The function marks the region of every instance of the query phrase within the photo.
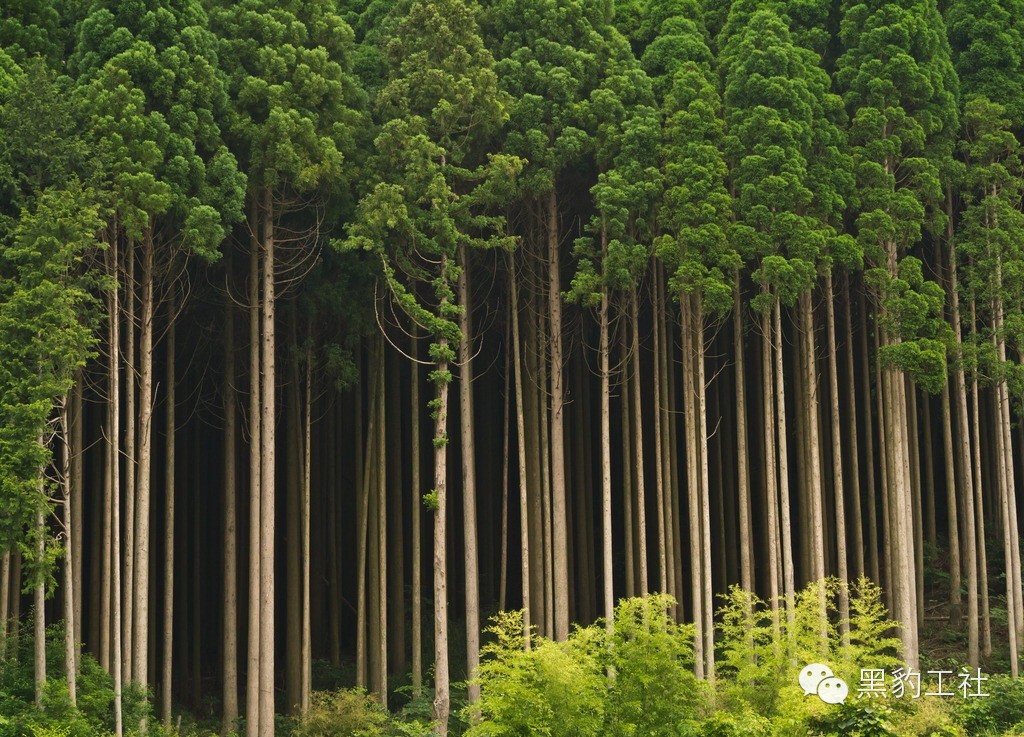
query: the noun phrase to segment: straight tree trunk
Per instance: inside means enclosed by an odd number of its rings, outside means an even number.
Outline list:
[[[76,656],[76,668],[80,663],[83,639],[83,591],[82,587],[84,555],[83,554],[85,506],[84,463],[85,456],[84,415],[85,409],[83,397],[85,379],[83,370],[79,370],[72,390],[71,423],[70,433],[72,454],[71,459],[72,539],[71,549],[73,562],[72,571],[74,639]],[[3,621],[0,617],[0,640],[3,640]]]
[[[124,258],[126,277],[125,300],[125,349],[124,370],[125,420],[124,445],[125,449],[124,476],[124,489],[119,492],[123,497],[123,560],[121,616],[123,637],[122,648],[122,675],[125,682],[130,683],[134,680],[132,652],[134,625],[134,571],[136,514],[137,430],[136,378],[138,369],[136,362],[136,246],[134,238],[129,238]]]
[[[693,323],[691,315],[692,305],[688,295],[682,293],[680,297],[681,314],[680,318],[682,347],[684,360],[684,418],[686,434],[687,460],[687,488],[691,582],[691,599],[694,628],[694,655],[695,675],[699,680],[705,677],[706,658],[704,653],[703,558],[704,537],[701,511],[702,497],[700,487],[700,465],[697,427],[696,388],[697,378],[695,368]]]
[[[250,495],[249,504],[248,598],[246,728],[253,735],[260,736],[261,606],[261,562],[262,450],[261,377],[262,363],[261,358],[260,281],[259,205],[254,193],[249,196],[250,266],[248,295],[250,339],[249,398],[250,447],[249,462]]]
[[[702,550],[703,590],[702,602],[704,614],[703,631],[704,638],[705,676],[713,684],[715,680],[715,666],[712,569],[709,481],[707,413],[705,371],[704,320],[701,294],[698,292],[693,295],[694,309],[692,314],[693,324],[693,339],[696,350],[695,360],[696,366],[696,398],[699,439],[700,477],[701,498],[700,503],[703,545]]]
[[[761,318],[763,427],[764,453],[765,506],[767,519],[768,581],[769,597],[773,615],[773,624],[777,642],[780,631],[778,611],[780,602],[781,582],[779,499],[777,486],[776,437],[776,417],[774,397],[774,373],[772,325],[771,312],[765,311]]]
[[[311,584],[311,522],[312,486],[311,482],[312,466],[312,388],[313,384],[312,361],[312,348],[307,344],[305,359],[304,434],[303,451],[302,506],[302,635],[301,639],[302,659],[300,714],[307,714],[310,704],[312,684]]]
[[[274,203],[271,191],[266,187],[263,191],[263,256],[261,316],[262,338],[262,389],[260,450],[261,454],[260,545],[260,665],[259,690],[260,713],[258,737],[273,737],[275,726],[275,568],[276,528],[275,509],[276,443],[276,324]]]
[[[385,349],[382,341],[378,352],[377,373],[379,386],[378,397],[378,414],[376,464],[376,480],[377,486],[376,509],[376,542],[378,574],[376,584],[378,621],[377,626],[379,635],[377,644],[377,682],[373,685],[382,706],[387,709],[388,686],[387,677],[388,671],[387,584],[387,492],[386,423],[387,419],[385,381]]]
[[[846,377],[847,381],[848,429],[846,438],[849,449],[850,471],[848,476],[850,483],[850,496],[853,514],[852,528],[854,544],[854,573],[857,578],[866,575],[864,551],[864,527],[861,502],[860,465],[857,418],[856,385],[856,377],[854,369],[853,346],[852,313],[853,297],[848,272],[844,270],[843,275],[844,287],[843,291],[846,296],[846,301],[844,313]]]
[[[830,270],[825,273],[825,293],[830,392],[833,480],[833,488],[835,499],[835,511],[837,566],[837,572],[840,583],[838,594],[838,599],[840,614],[840,630],[845,640],[849,639],[849,606],[848,585],[849,579],[847,545],[847,526],[845,512],[844,475],[838,370],[834,307],[833,279]]]
[[[411,628],[412,650],[412,676],[413,696],[421,695],[423,666],[422,661],[422,574],[421,511],[422,507],[421,470],[421,452],[420,448],[421,428],[419,357],[419,340],[415,326],[411,339],[411,353],[412,357],[410,385],[411,389],[410,408],[411,455],[412,519],[412,624]]]
[[[460,374],[459,389],[461,448],[463,495],[463,524],[465,547],[465,591],[468,698],[470,705],[476,704],[480,697],[480,687],[476,680],[480,659],[480,609],[476,495],[476,463],[473,397],[473,336],[471,291],[469,280],[470,266],[467,246],[463,242],[459,247],[461,266],[458,282],[458,292],[461,309],[459,321],[460,333]]]
[[[221,734],[225,737],[235,728],[239,715],[238,692],[238,663],[237,506],[237,403],[235,345],[235,320],[230,293],[225,304],[225,375],[224,394],[225,416],[224,497],[224,580],[223,601],[224,611],[223,634],[224,641],[223,662],[223,708]],[[165,569],[173,572],[173,486],[168,483],[167,534],[170,566]],[[173,583],[166,588],[168,597],[173,596]],[[170,647],[165,645],[165,671]],[[169,383],[168,406],[171,411],[171,387]],[[173,360],[168,358],[168,368],[173,367]],[[169,433],[173,433],[173,426],[169,421]],[[168,475],[173,466],[168,460]],[[165,636],[170,634],[165,621]]]
[[[789,483],[788,444],[787,434],[785,388],[782,345],[781,304],[777,298],[773,306],[773,334],[775,371],[776,417],[778,433],[778,459],[781,539],[782,549],[783,582],[785,592],[787,621],[792,629],[795,619],[795,581],[793,555]]]
[[[602,285],[599,312],[599,346],[600,404],[602,537],[603,614],[607,630],[611,634],[614,628],[613,545],[612,512],[611,447],[611,417],[610,406],[611,392],[610,369],[609,324],[609,298],[607,285]],[[607,257],[607,233],[606,226],[603,222],[602,233],[602,264]],[[623,458],[624,463],[628,462],[628,458]]]
[[[646,597],[649,591],[647,543],[645,463],[643,433],[643,408],[641,392],[639,302],[635,285],[632,285],[630,294],[631,344],[630,348],[632,367],[632,396],[631,401],[633,413],[633,461],[635,470],[636,520],[638,535],[637,555],[639,562],[639,566],[637,586],[640,596]]]
[[[549,273],[548,290],[550,317],[551,434],[551,465],[553,573],[554,603],[554,639],[563,642],[569,635],[568,566],[568,547],[566,509],[566,469],[564,445],[564,419],[562,298],[560,282],[560,251],[561,245],[557,193],[553,185],[548,197],[548,261]]]
[[[989,658],[992,652],[990,605],[988,587],[986,535],[985,528],[986,523],[982,466],[978,372],[976,367],[972,367],[970,383],[971,397],[971,418],[972,454],[974,474],[975,516],[977,527],[977,544],[979,556],[978,566],[979,572],[979,586],[981,597],[981,635],[981,652],[984,657]],[[970,323],[972,344],[976,342],[976,328],[977,324],[975,303],[972,298]]]
[[[75,571],[80,565],[80,560],[74,557],[77,522],[74,517],[75,505],[72,494],[81,493],[81,487],[73,488],[72,455],[71,443],[73,436],[69,414],[70,397],[66,397],[61,404],[60,419],[62,442],[61,477],[64,500],[63,509],[63,524],[65,536],[65,554],[63,603],[65,624],[65,671],[69,702],[73,706],[77,706],[77,674],[78,642],[76,635],[78,628],[75,612],[76,590],[74,586]],[[78,446],[74,446],[74,452],[78,453]]]
[[[115,737],[123,737],[122,692],[122,664],[121,555],[120,474],[119,470],[120,448],[120,382],[119,377],[121,365],[120,350],[120,313],[118,291],[115,287],[111,292],[110,325],[110,362],[108,396],[109,459],[110,469],[108,497],[109,501],[109,565],[110,569],[109,588],[110,604],[108,621],[110,649],[108,659],[113,677]],[[119,270],[117,246],[118,238],[116,230],[110,244],[111,272],[118,276]]]
[[[172,715],[173,653],[175,534],[175,492],[176,376],[176,301],[173,283],[168,296],[168,326],[166,352],[166,370],[167,392],[165,446],[166,464],[165,471],[164,580],[164,606],[162,615],[161,700],[161,718],[165,728],[170,728]],[[225,379],[226,439],[225,492],[228,499],[226,528],[230,526],[230,535],[225,533],[225,556],[230,555],[232,575],[229,579],[225,570],[225,625],[225,655],[226,667],[229,647],[233,653],[231,662],[234,667],[236,632],[234,619],[228,619],[227,613],[233,611],[235,597],[233,568],[234,564],[234,450],[233,446],[235,425],[234,390],[233,320],[229,304],[227,315],[229,324],[226,349],[228,366]],[[229,672],[225,666],[224,682],[225,723],[232,726],[237,716],[237,691],[228,692]],[[234,715],[229,722],[226,717],[229,706],[229,698],[233,700]],[[237,677],[233,688],[237,689]]]
[[[141,318],[139,351],[140,369],[138,460],[135,519],[136,523],[133,590],[134,603],[133,612],[132,678],[144,687],[148,686],[149,596],[151,477],[153,400],[154,245],[152,223],[143,240]],[[141,730],[145,732],[145,721]]]
[[[526,428],[523,383],[523,358],[521,353],[518,288],[514,255],[509,254],[510,309],[512,325],[512,338],[516,416],[520,518],[522,557],[521,562],[523,625],[524,646],[529,650],[532,630],[531,593],[531,572],[529,520],[530,516],[527,482]]]
[[[749,592],[754,591],[752,551],[754,537],[751,522],[750,480],[747,424],[745,362],[742,295],[739,270],[735,275],[733,289],[733,347],[735,371],[738,492],[739,511],[740,579],[743,590]]]
[[[446,377],[450,365],[443,355],[448,349],[448,341],[444,338],[437,338],[441,359],[436,362],[437,377],[437,401],[434,411],[435,420],[434,443],[434,493],[437,497],[434,512],[433,543],[434,644],[435,652],[435,695],[433,705],[433,715],[436,735],[447,737],[450,708],[450,682],[448,648],[447,537],[446,503],[447,499],[448,387]],[[448,269],[447,257],[442,255],[440,270],[443,275]]]
[[[46,624],[45,615],[46,581],[42,575],[37,574],[38,579],[33,588],[34,660],[35,704],[40,711],[44,709],[43,698],[47,679],[46,656]],[[35,526],[35,553],[37,565],[45,559],[46,551],[46,532],[43,507],[45,492],[42,469],[40,469],[39,499],[37,503]],[[38,441],[41,445],[45,442],[41,436]]]

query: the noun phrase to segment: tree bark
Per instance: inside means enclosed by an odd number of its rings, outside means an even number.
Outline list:
[[[153,370],[154,256],[153,227],[151,223],[143,240],[141,317],[139,354],[140,362],[140,385],[139,398],[137,496],[135,514],[136,529],[134,562],[132,632],[132,678],[144,687],[148,686],[149,596],[151,477],[153,400]]]
[[[434,511],[433,542],[434,643],[435,653],[435,695],[433,705],[433,716],[436,734],[447,737],[450,706],[450,682],[448,648],[447,540],[446,502],[447,498],[448,386],[447,374],[450,363],[442,356],[448,348],[448,339],[438,337],[437,342],[442,357],[437,362],[437,400],[434,412],[435,425],[434,438],[434,493],[436,497],[436,507]],[[440,268],[443,275],[448,269],[447,256],[442,256]]]
[[[845,511],[844,474],[838,369],[835,323],[833,283],[831,271],[826,271],[825,278],[826,325],[827,329],[832,444],[833,486],[835,501],[835,511],[837,566],[837,572],[840,583],[838,594],[838,600],[840,616],[840,629],[845,641],[849,639],[849,606],[848,585],[849,579],[847,545],[847,527]]]
[[[259,205],[254,193],[249,196],[250,261],[248,294],[250,345],[249,390],[249,413],[250,435],[249,474],[250,491],[249,506],[248,596],[246,728],[256,737],[260,735],[261,606],[261,543],[262,471],[261,456],[262,452],[261,377],[261,363],[260,278]]]
[[[480,697],[480,685],[476,681],[480,659],[480,609],[476,487],[476,456],[474,434],[473,381],[473,345],[472,304],[469,278],[470,266],[467,246],[463,243],[458,246],[461,265],[458,282],[458,296],[461,308],[459,323],[460,333],[460,372],[459,389],[461,450],[463,493],[463,521],[465,548],[465,592],[468,698],[470,705],[476,704]]]
[[[754,591],[752,552],[754,538],[751,521],[750,477],[748,443],[744,338],[742,294],[739,270],[735,275],[733,287],[733,347],[735,372],[738,491],[739,512],[740,578],[741,586],[744,591],[750,592]]]
[[[518,472],[520,516],[520,536],[522,551],[521,567],[524,646],[529,650],[532,630],[531,593],[531,563],[529,522],[530,516],[527,480],[526,426],[523,384],[523,358],[521,353],[518,288],[514,255],[510,253],[509,260],[510,309],[512,325],[512,340],[516,413]]]
[[[72,706],[77,706],[77,675],[78,641],[76,637],[78,626],[75,613],[76,590],[74,585],[75,571],[80,565],[80,560],[75,558],[74,553],[77,539],[74,501],[73,494],[80,493],[81,487],[73,488],[72,455],[72,439],[73,435],[69,413],[70,397],[65,397],[60,408],[60,421],[62,441],[61,478],[64,499],[63,510],[63,524],[65,536],[65,553],[63,602],[65,634],[65,670],[69,701]],[[79,452],[76,445],[74,453]]]
[[[262,383],[261,394],[260,475],[261,487],[260,510],[260,609],[259,633],[260,659],[259,692],[260,713],[258,737],[273,737],[275,726],[275,577],[276,519],[275,515],[276,451],[276,323],[274,203],[271,191],[267,187],[263,191],[262,217],[263,221],[263,258],[261,316],[262,338]]]
[[[161,717],[165,728],[170,728],[172,715],[173,675],[174,574],[175,560],[174,538],[175,532],[175,492],[176,376],[176,301],[173,283],[170,288],[168,300],[168,314],[169,318],[166,349],[166,370],[167,392],[165,453],[166,457],[165,480],[164,581],[164,603],[162,625]],[[228,364],[225,382],[226,422],[226,440],[231,447],[227,449],[225,477],[226,494],[229,499],[228,511],[233,515],[234,503],[234,428],[235,424],[233,388],[234,373],[233,338],[233,326],[229,326],[226,351]],[[225,614],[225,623],[230,622],[230,628],[225,627],[225,664],[229,647],[233,650],[236,634],[234,619],[229,620]],[[234,604],[234,579],[225,579],[225,611],[230,612]],[[228,709],[229,696],[233,697],[235,714],[226,724],[232,724],[237,716],[237,693],[228,694],[229,673],[225,667],[225,715]],[[230,521],[231,536],[230,553],[233,568],[234,524],[231,516]],[[225,555],[228,556],[229,536],[225,534]],[[229,305],[227,314],[229,325],[233,320]]]
[[[223,661],[223,704],[221,734],[227,737],[235,727],[239,715],[238,692],[238,647],[237,518],[237,402],[235,344],[235,320],[230,293],[225,303],[225,356],[224,401],[225,410],[224,501],[224,579],[223,602],[224,610],[223,633],[224,642]],[[165,569],[173,572],[173,486],[168,484],[167,538],[171,552]],[[165,677],[168,657],[171,648],[165,644]],[[171,408],[171,389],[174,384],[169,384],[167,407]],[[166,588],[169,597],[173,595],[173,584]],[[169,421],[169,433],[173,432],[173,424]],[[168,358],[169,371],[174,363]],[[171,478],[171,465],[169,461],[168,474]],[[165,636],[169,635],[165,621]],[[169,692],[169,681],[164,685]],[[169,334],[168,351],[171,345]]]
[[[554,639],[564,641],[569,635],[568,566],[568,548],[566,506],[566,469],[564,445],[564,419],[562,298],[560,282],[560,252],[561,242],[556,188],[552,187],[548,197],[548,261],[549,275],[548,288],[550,319],[551,435],[551,459],[552,523],[554,610]]]

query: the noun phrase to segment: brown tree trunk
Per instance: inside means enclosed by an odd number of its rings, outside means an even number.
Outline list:
[[[846,640],[849,636],[849,599],[847,586],[849,581],[847,546],[847,527],[845,511],[844,474],[841,420],[835,323],[833,283],[831,271],[826,271],[825,279],[826,326],[827,330],[831,420],[833,480],[833,488],[835,500],[835,511],[837,566],[837,573],[840,583],[838,594],[840,617],[840,630]]]
[[[149,618],[150,519],[153,398],[154,241],[152,223],[143,240],[141,318],[139,351],[140,369],[138,460],[135,519],[136,532],[134,542],[135,547],[134,562],[132,631],[132,679],[145,687],[149,684],[148,658]]]
[[[249,480],[249,511],[247,669],[246,707],[245,722],[247,730],[256,737],[260,736],[261,606],[261,542],[262,472],[261,455],[262,451],[261,378],[261,347],[260,294],[261,290],[260,275],[259,206],[255,194],[250,194],[249,199],[250,262],[248,296],[250,344],[249,379],[249,423],[250,427]]]
[[[237,402],[235,344],[235,318],[230,293],[225,303],[225,367],[224,390],[225,421],[224,490],[224,524],[223,603],[224,609],[223,632],[224,643],[223,660],[223,702],[221,734],[226,737],[235,729],[239,714],[238,693],[238,670],[237,491]],[[173,465],[168,459],[167,510],[167,529],[168,551],[165,566],[165,571],[173,571],[173,528],[174,524],[173,477]],[[165,589],[169,605],[165,604],[165,612],[173,609],[173,577],[165,578]],[[165,679],[171,650],[169,644],[165,644]],[[168,434],[173,434],[174,423],[168,420]],[[168,357],[168,371],[172,370],[174,360]],[[165,689],[170,693],[170,680],[165,680]],[[172,412],[171,395],[169,388],[168,407]],[[165,620],[165,638],[171,634]],[[168,350],[173,354],[169,333]],[[169,452],[173,442],[168,438]]]
[[[176,374],[175,360],[176,350],[176,301],[173,283],[169,291],[166,369],[167,393],[166,422],[165,514],[164,549],[164,606],[162,615],[161,700],[161,718],[165,728],[170,728],[172,715],[174,592],[175,551],[174,546],[175,522],[175,492]],[[226,441],[231,447],[227,449],[225,472],[226,495],[230,502],[226,512],[234,513],[234,429],[235,423],[234,390],[233,320],[229,305],[227,314],[229,324],[226,350],[228,365],[225,382],[226,421]],[[230,536],[225,533],[225,556],[230,543],[232,579],[225,578],[225,626],[224,632],[225,638],[225,665],[229,647],[236,657],[236,632],[234,619],[228,619],[227,614],[234,605],[233,552],[234,516],[229,518]],[[232,725],[237,717],[237,691],[228,694],[229,672],[225,666],[224,689],[226,716],[230,696],[234,699],[233,706],[235,714],[226,724]]]
[[[554,639],[564,641],[569,635],[568,566],[568,546],[566,510],[566,468],[564,444],[564,415],[562,309],[560,266],[561,238],[556,188],[552,187],[548,197],[548,263],[549,273],[548,290],[550,317],[551,437],[552,555],[554,600]]]
[[[459,323],[460,331],[460,369],[459,392],[463,501],[463,532],[465,544],[465,590],[467,670],[469,680],[468,697],[470,705],[476,704],[480,697],[480,687],[476,680],[480,659],[480,610],[476,496],[476,462],[473,396],[473,335],[471,290],[469,280],[470,266],[467,245],[459,244],[461,268],[458,281],[458,297],[461,307]]]
[[[516,413],[519,496],[522,557],[521,562],[523,625],[524,645],[529,650],[532,629],[531,557],[529,523],[530,515],[527,482],[527,473],[526,424],[523,385],[523,358],[521,353],[518,288],[514,255],[509,254],[510,309],[512,325],[512,340]]]
[[[275,726],[275,581],[276,517],[275,513],[276,439],[276,325],[274,204],[271,191],[265,187],[263,191],[263,262],[261,303],[262,351],[262,389],[260,449],[261,458],[260,539],[260,607],[259,636],[260,654],[259,696],[260,710],[258,737],[273,737]]]
[[[738,491],[739,512],[740,578],[742,590],[749,592],[754,590],[752,551],[754,539],[751,520],[750,480],[747,423],[745,361],[742,295],[739,270],[735,275],[733,287],[733,348],[735,372]]]
[[[63,604],[65,634],[65,670],[69,701],[72,706],[77,706],[77,672],[78,642],[76,635],[79,626],[75,617],[76,590],[74,586],[75,571],[80,565],[80,560],[74,557],[76,538],[75,504],[73,494],[81,493],[81,487],[73,488],[72,455],[79,452],[77,445],[73,450],[71,444],[73,435],[69,418],[70,396],[63,400],[60,410],[60,429],[62,440],[61,475],[64,500],[63,507],[63,519],[65,552]]]

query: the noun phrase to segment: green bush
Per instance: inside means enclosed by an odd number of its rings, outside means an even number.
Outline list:
[[[342,689],[332,692],[316,692],[312,694],[309,712],[303,720],[295,726],[292,737],[418,737],[429,734],[429,730],[422,724],[411,722],[400,722],[363,690],[355,689]]]
[[[71,705],[64,676],[64,633],[62,625],[58,624],[47,629],[46,653],[48,678],[43,697],[44,710],[40,711],[35,707],[33,640],[31,630],[22,629],[16,644],[16,656],[0,660],[0,731],[0,737],[100,737],[113,731],[113,704],[114,696],[112,679],[91,656],[82,653],[77,682],[77,708]],[[125,724],[137,723],[146,710],[131,708],[125,710]]]
[[[841,704],[821,715],[810,720],[810,726],[813,734],[823,737],[899,737],[892,721],[892,709],[877,704],[854,701]]]
[[[953,717],[972,736],[981,736],[1000,735],[1014,728],[1024,732],[1024,679],[1014,679],[1006,675],[997,675],[990,678],[984,685],[984,690],[990,696],[966,698],[958,701]]]
[[[668,613],[676,602],[668,595],[652,595],[646,598],[625,599],[616,607],[610,643],[604,649],[614,677],[610,682],[606,696],[605,715],[607,735],[644,735],[648,737],[674,737],[679,734],[679,726],[693,721],[702,700],[702,687],[693,674],[694,659],[693,654],[694,630],[692,626],[676,624]]]

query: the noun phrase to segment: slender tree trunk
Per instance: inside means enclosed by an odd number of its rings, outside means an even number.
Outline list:
[[[375,456],[377,493],[376,500],[376,544],[378,573],[376,583],[378,622],[377,620],[378,636],[376,658],[378,662],[377,681],[374,686],[382,706],[387,709],[388,686],[387,677],[388,672],[387,587],[387,491],[386,426],[385,355],[385,348],[382,341],[379,348],[377,361],[378,391],[378,422],[376,439],[377,449]]]
[[[691,316],[692,304],[688,294],[682,293],[680,297],[681,314],[680,318],[682,347],[684,360],[684,419],[686,432],[688,508],[691,580],[691,599],[694,628],[694,655],[695,675],[699,680],[705,677],[706,658],[704,653],[703,556],[704,536],[701,511],[702,498],[700,486],[700,467],[696,399],[698,378],[695,369],[693,322]]]
[[[61,479],[64,499],[63,510],[63,519],[65,552],[63,604],[65,624],[65,670],[69,701],[73,707],[77,705],[77,660],[78,642],[76,636],[78,626],[75,613],[76,590],[74,586],[75,571],[80,565],[80,560],[74,557],[76,538],[75,504],[72,494],[81,493],[81,488],[73,488],[72,453],[71,445],[73,436],[69,414],[70,397],[66,397],[61,404],[60,413],[60,428],[62,440]],[[78,453],[78,446],[74,446],[74,452]]]
[[[122,648],[122,675],[125,682],[130,683],[134,680],[132,652],[134,625],[134,609],[135,599],[133,590],[135,558],[136,500],[137,474],[137,431],[136,378],[138,369],[136,362],[136,245],[134,239],[130,237],[124,257],[126,277],[125,300],[125,350],[124,369],[125,419],[124,445],[125,449],[124,476],[123,503],[123,559],[121,617],[123,637]]]
[[[742,295],[739,270],[735,275],[733,289],[733,347],[735,372],[738,491],[740,539],[740,579],[743,590],[749,592],[754,590],[752,551],[754,539],[751,522],[750,479],[747,424],[745,362]]]
[[[250,450],[249,459],[250,498],[249,505],[248,600],[246,727],[249,734],[260,737],[261,606],[261,549],[262,463],[261,367],[260,274],[259,207],[255,194],[250,194],[249,202],[250,258],[249,286],[248,290],[250,341],[249,394]]]
[[[304,434],[303,452],[302,509],[302,635],[301,640],[302,656],[301,661],[302,665],[300,699],[300,712],[303,716],[309,711],[312,685],[311,578],[311,560],[312,448],[312,388],[313,384],[312,361],[312,348],[307,344],[305,359]]]
[[[971,425],[973,470],[974,474],[975,518],[977,526],[977,545],[979,557],[978,561],[981,617],[981,654],[987,658],[991,656],[992,650],[990,608],[988,585],[986,535],[985,531],[986,519],[984,509],[984,495],[981,448],[980,415],[977,366],[972,366],[970,384],[971,398]],[[976,344],[976,327],[977,323],[975,302],[972,298],[970,323],[972,344]]]
[[[83,591],[82,587],[84,555],[84,524],[85,502],[84,467],[85,452],[84,435],[84,371],[78,370],[72,395],[70,436],[71,440],[71,495],[72,517],[71,533],[72,575],[74,639],[76,666],[76,675],[81,658],[81,648],[84,640],[82,628],[83,624]],[[3,621],[0,617],[0,642],[3,638]]]
[[[519,301],[515,259],[513,254],[509,254],[510,309],[512,325],[512,335],[513,361],[515,373],[514,384],[516,411],[518,471],[522,557],[521,561],[523,624],[524,646],[529,649],[532,629],[530,544],[529,521],[530,515],[527,482],[526,423],[523,390],[523,359],[521,352],[519,313]]]
[[[767,523],[767,529],[769,597],[773,615],[773,625],[777,642],[779,640],[780,626],[778,613],[781,588],[781,581],[779,500],[777,484],[776,437],[776,417],[774,397],[774,373],[772,324],[771,313],[766,310],[761,317],[763,426],[764,452],[765,503]]]
[[[369,557],[369,535],[371,483],[373,475],[373,461],[376,450],[376,427],[378,420],[377,410],[380,387],[379,381],[376,377],[371,386],[368,427],[364,447],[363,473],[358,476],[360,483],[360,497],[356,513],[356,522],[358,534],[357,563],[357,629],[356,652],[356,683],[359,688],[367,688],[372,685],[369,678],[367,632],[368,634],[368,591],[371,583],[367,580],[367,569]],[[357,426],[357,433],[362,431],[361,421]]]
[[[783,365],[781,308],[780,301],[776,299],[773,306],[773,339],[774,345],[776,405],[777,409],[779,489],[783,576],[786,604],[787,620],[791,628],[795,620],[795,585],[790,504],[788,450],[784,370]]]
[[[844,313],[846,374],[847,384],[848,423],[847,442],[850,453],[850,471],[848,476],[850,483],[850,498],[852,503],[853,519],[852,528],[854,544],[854,573],[857,578],[866,575],[864,551],[864,527],[861,502],[860,465],[857,418],[856,385],[856,375],[854,370],[852,316],[853,297],[848,272],[843,271],[844,291],[846,301]]]
[[[613,632],[614,599],[613,567],[611,448],[611,413],[610,408],[611,392],[610,369],[609,324],[609,297],[607,285],[602,285],[599,312],[599,345],[600,403],[602,530],[602,570],[603,592],[603,614],[608,632]],[[608,242],[606,224],[602,222],[602,263],[606,263]],[[623,462],[628,462],[628,458],[623,458]]]
[[[11,550],[5,550],[0,557],[0,659],[5,659],[7,650],[7,633],[9,614],[10,584],[11,576]]]
[[[235,728],[239,715],[238,692],[238,628],[237,537],[237,406],[235,344],[235,318],[230,293],[225,303],[225,368],[224,391],[225,420],[224,491],[224,580],[223,601],[224,610],[223,633],[224,642],[223,661],[223,706],[221,734],[225,737]],[[169,482],[167,490],[167,535],[170,565],[165,564],[165,570],[173,572],[173,487]],[[165,679],[169,660],[170,647],[165,645]],[[172,409],[171,399],[173,384],[169,384],[167,408]],[[165,585],[169,597],[173,595],[173,580]],[[168,460],[168,476],[172,477],[172,464]],[[174,361],[169,357],[167,366],[170,372]],[[173,425],[169,420],[168,433],[173,435]],[[165,637],[170,634],[165,620]],[[169,693],[170,681],[165,681],[165,687]],[[169,333],[168,351],[172,353]]]
[[[412,619],[411,634],[412,644],[412,676],[413,696],[421,695],[423,670],[422,657],[423,646],[422,639],[422,570],[421,515],[423,490],[421,488],[421,451],[420,447],[421,431],[420,386],[419,361],[419,341],[415,326],[411,341],[411,353],[412,357],[410,385],[411,389],[410,408],[411,455],[412,519]]]
[[[109,489],[109,563],[110,569],[109,588],[110,604],[109,615],[110,645],[109,662],[113,677],[115,737],[123,737],[122,694],[122,666],[121,555],[120,474],[119,470],[120,450],[120,382],[119,377],[121,365],[120,348],[120,312],[118,292],[116,288],[111,291],[110,328],[110,363],[108,395],[109,460],[110,466]],[[116,228],[110,247],[112,274],[119,275]]]
[[[164,727],[170,728],[172,715],[173,670],[174,575],[175,557],[174,545],[176,480],[175,475],[176,393],[176,301],[173,283],[168,296],[168,326],[166,352],[167,403],[166,408],[165,526],[164,535],[164,603],[162,622],[161,716]],[[234,608],[234,492],[235,476],[233,443],[235,425],[234,390],[233,319],[228,305],[227,367],[225,383],[226,449],[225,481],[227,502],[226,515],[225,556],[230,552],[231,579],[225,574],[225,666],[224,682],[225,723],[232,726],[237,716],[237,691],[228,692],[229,672],[227,667],[228,649],[232,651],[231,667],[235,667],[236,649],[236,632],[234,619],[227,616]],[[233,702],[234,716],[228,722],[229,697]],[[237,689],[237,672],[235,676],[234,688]]]
[[[46,531],[43,508],[45,495],[44,481],[41,468],[39,490],[40,498],[37,502],[37,508],[35,524],[35,551],[36,563],[41,569],[36,574],[37,580],[33,588],[34,599],[33,604],[34,639],[33,646],[34,658],[35,704],[39,710],[43,710],[43,700],[47,677],[46,658],[46,624],[45,615],[46,581],[41,572],[46,553]],[[38,441],[41,445],[45,442],[40,435]]]
[[[824,580],[826,574],[824,529],[826,522],[823,506],[823,494],[821,474],[821,454],[820,429],[818,419],[818,407],[816,349],[811,293],[808,289],[800,295],[799,306],[804,358],[804,399],[807,421],[807,457],[809,468],[807,489],[810,497],[809,515],[810,519],[810,539],[811,577],[816,583]],[[822,601],[822,616],[824,620],[824,601]]]
[[[447,737],[450,706],[450,682],[448,648],[447,540],[447,455],[448,433],[448,382],[446,378],[450,365],[443,356],[449,349],[447,338],[437,338],[438,353],[441,357],[437,362],[437,400],[434,410],[435,427],[434,438],[434,487],[433,492],[436,496],[436,506],[434,510],[433,549],[434,637],[435,659],[435,695],[433,705],[433,714],[436,735]],[[447,256],[442,256],[440,270],[443,275],[448,269]],[[442,299],[442,307],[446,306],[447,299]]]
[[[638,537],[637,555],[639,562],[639,576],[637,584],[640,596],[646,597],[649,591],[647,543],[645,465],[643,433],[643,407],[641,397],[639,302],[635,286],[631,286],[630,297],[632,384],[633,436],[633,458],[635,473],[635,492],[637,502],[635,508]]]
[[[835,499],[835,520],[836,528],[838,576],[840,583],[838,598],[840,614],[840,630],[846,641],[849,637],[849,606],[848,585],[849,579],[847,545],[847,527],[845,509],[843,454],[838,377],[838,368],[835,323],[833,282],[830,270],[825,273],[825,288],[826,318],[830,388],[833,482],[833,488]]]
[[[467,672],[469,678],[468,699],[472,706],[480,699],[480,687],[476,680],[480,659],[480,610],[476,496],[476,463],[473,394],[473,337],[471,289],[469,280],[470,266],[467,246],[463,243],[459,245],[461,268],[458,281],[459,302],[462,308],[460,314],[460,377],[459,386],[461,449],[463,492],[463,522],[465,546],[465,589]]]
[[[703,594],[702,599],[704,620],[703,624],[705,667],[705,676],[711,683],[715,681],[714,604],[713,598],[710,511],[708,445],[706,387],[705,373],[704,320],[701,294],[697,292],[693,297],[694,308],[692,313],[696,368],[697,412],[699,439],[700,474],[702,541]]]
[[[151,476],[153,397],[154,242],[151,223],[144,238],[143,247],[140,347],[140,386],[139,401],[137,495],[135,514],[136,533],[135,540],[133,595],[135,600],[133,611],[132,678],[144,686],[148,686],[149,596]],[[145,732],[145,720],[141,731]]]
[[[276,528],[275,509],[276,444],[276,325],[274,204],[271,191],[266,187],[263,192],[263,257],[261,317],[262,337],[261,457],[260,542],[260,668],[259,690],[260,714],[258,737],[273,737],[275,726],[275,569]]]
[[[561,237],[556,189],[553,185],[548,197],[548,261],[549,273],[548,290],[550,317],[551,432],[551,457],[552,525],[554,609],[554,639],[564,641],[569,634],[568,567],[568,553],[564,435],[563,345],[562,329],[562,300],[560,276],[560,259]]]

